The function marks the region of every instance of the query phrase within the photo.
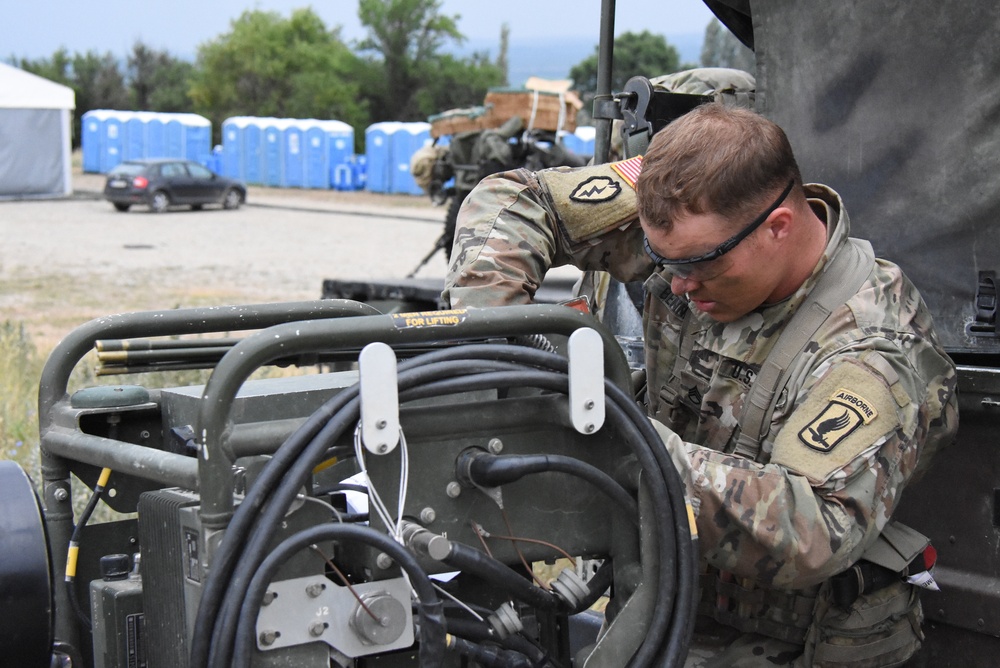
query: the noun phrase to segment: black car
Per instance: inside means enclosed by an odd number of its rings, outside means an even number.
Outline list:
[[[121,163],[108,172],[103,196],[119,211],[125,212],[134,204],[146,204],[152,212],[163,212],[171,205],[189,205],[194,209],[199,209],[206,204],[221,204],[224,209],[237,209],[246,199],[246,186],[241,182],[216,174],[199,163],[188,160],[167,158],[129,160]]]

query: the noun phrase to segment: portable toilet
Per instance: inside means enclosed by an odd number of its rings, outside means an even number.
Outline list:
[[[596,134],[596,128],[593,126],[580,126],[574,131],[573,135],[578,139],[579,145],[579,149],[573,149],[579,154],[585,156],[593,156],[595,150]]]
[[[164,114],[155,113],[157,114],[151,114],[146,123],[146,157],[153,158],[166,157],[166,118]]]
[[[248,117],[241,116],[228,118],[223,121],[221,130],[223,145],[222,157],[220,170],[223,175],[234,179],[246,180],[246,173],[244,143],[244,130],[248,123]]]
[[[391,140],[392,171],[390,178],[390,192],[403,194],[420,195],[424,194],[423,190],[418,186],[410,172],[410,159],[418,150],[432,141],[430,135],[430,124],[422,122],[403,123],[392,135]]]
[[[391,136],[404,124],[398,122],[379,122],[371,125],[365,130],[366,144],[366,189],[372,192],[386,193],[391,192],[391,168],[393,164]]]
[[[286,187],[296,187],[300,188],[305,186],[305,129],[309,123],[309,120],[295,119],[285,119],[287,124],[282,130],[283,140],[283,157],[282,166],[283,174],[282,185]]]
[[[103,120],[109,110],[98,109],[85,112],[81,118],[81,140],[82,168],[85,173],[99,173],[101,169],[101,157],[104,131]]]
[[[182,157],[199,162],[204,165],[209,161],[212,153],[212,134],[211,123],[207,118],[191,113],[175,114],[183,127],[182,144]]]
[[[330,187],[330,169],[328,145],[329,141],[323,121],[313,120],[308,121],[304,131],[304,161],[305,169],[304,186],[308,188],[326,189]]]
[[[348,124],[341,121],[333,120],[325,122],[325,126],[329,139],[328,148],[330,164],[338,164],[348,162],[354,155],[354,128]]]
[[[123,160],[124,140],[124,131],[123,112],[111,110],[103,117],[101,123],[102,136],[99,169],[101,173],[106,173],[119,164]]]
[[[260,118],[248,117],[247,122],[243,130],[244,138],[243,142],[244,160],[244,179],[248,184],[264,184],[263,155],[263,124],[265,119]]]
[[[283,155],[283,132],[287,124],[286,119],[270,118],[262,119],[263,123],[262,134],[262,148],[263,154],[262,169],[263,183],[268,186],[279,187],[284,186],[282,161]]]
[[[146,157],[148,124],[151,114],[147,112],[131,112],[124,117],[125,137],[123,144],[123,159],[127,160]]]
[[[180,119],[176,115],[166,114],[165,131],[165,153],[163,157],[179,158],[183,157],[184,149],[184,127]]]

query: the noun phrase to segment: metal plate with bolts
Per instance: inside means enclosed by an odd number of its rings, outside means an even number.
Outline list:
[[[350,658],[410,647],[414,641],[413,623],[409,587],[405,580],[399,578],[352,585],[354,593],[322,576],[311,576],[275,582],[269,586],[257,620],[257,647],[264,651],[319,641],[324,642]],[[368,612],[363,608],[355,597],[355,593],[365,602]]]

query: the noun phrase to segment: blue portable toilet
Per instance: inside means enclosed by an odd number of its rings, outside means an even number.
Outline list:
[[[390,138],[403,124],[399,122],[379,122],[371,125],[365,130],[366,144],[366,189],[372,192],[386,193],[391,192],[392,143]]]
[[[305,129],[310,121],[298,119],[284,119],[287,125],[282,129],[283,141],[283,159],[282,164],[283,174],[282,185],[286,187],[296,187],[300,188],[305,186]]]
[[[366,188],[366,155],[355,155],[350,156],[343,162],[333,166],[332,170],[331,179],[334,188],[338,190],[361,190]]]
[[[102,137],[100,159],[100,172],[106,173],[121,162],[124,148],[124,131],[123,112],[111,110],[102,120],[101,127]]]
[[[146,157],[153,158],[166,157],[166,119],[164,114],[152,114],[149,118],[146,124]]]
[[[277,187],[283,186],[282,146],[283,142],[283,131],[287,123],[284,119],[267,118],[262,120],[262,152],[263,156],[262,167],[263,183],[268,186]]]
[[[410,160],[414,153],[425,145],[431,143],[430,132],[430,124],[422,122],[403,123],[392,135],[391,140],[392,171],[390,178],[390,192],[404,194],[420,195],[424,194],[422,189],[417,185],[410,172]]]
[[[310,120],[306,125],[304,133],[304,143],[305,187],[310,188],[326,189],[330,187],[329,170],[328,138],[322,121]]]
[[[222,124],[222,132],[223,148],[221,164],[221,173],[230,178],[246,180],[245,149],[244,142],[245,128],[249,122],[248,117],[231,117],[224,120]]]
[[[163,157],[179,158],[183,157],[184,147],[184,127],[180,119],[173,115],[166,116],[165,131],[165,153]]]
[[[243,130],[244,136],[243,148],[244,152],[244,160],[245,182],[255,184],[264,184],[263,131],[263,118],[247,118],[247,123]]]
[[[97,109],[86,112],[81,118],[81,140],[82,168],[85,173],[101,173],[101,158],[104,130],[103,121],[110,110]]]
[[[123,146],[123,159],[127,160],[146,157],[148,122],[152,114],[148,112],[131,112],[124,117],[125,135]]]
[[[327,173],[332,175],[331,184],[339,190],[354,190],[358,189],[356,174],[350,164],[354,154],[354,132],[353,127],[341,121],[331,120],[323,122],[324,130],[327,136]]]
[[[191,113],[173,114],[181,124],[183,129],[182,138],[182,150],[181,157],[196,161],[204,165],[208,162],[212,154],[212,138],[211,123],[207,118]]]

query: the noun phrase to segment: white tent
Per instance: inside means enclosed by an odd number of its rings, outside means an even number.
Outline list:
[[[0,62],[0,199],[44,198],[66,196],[72,193],[71,140],[72,111],[75,107],[75,95],[72,89]]]

